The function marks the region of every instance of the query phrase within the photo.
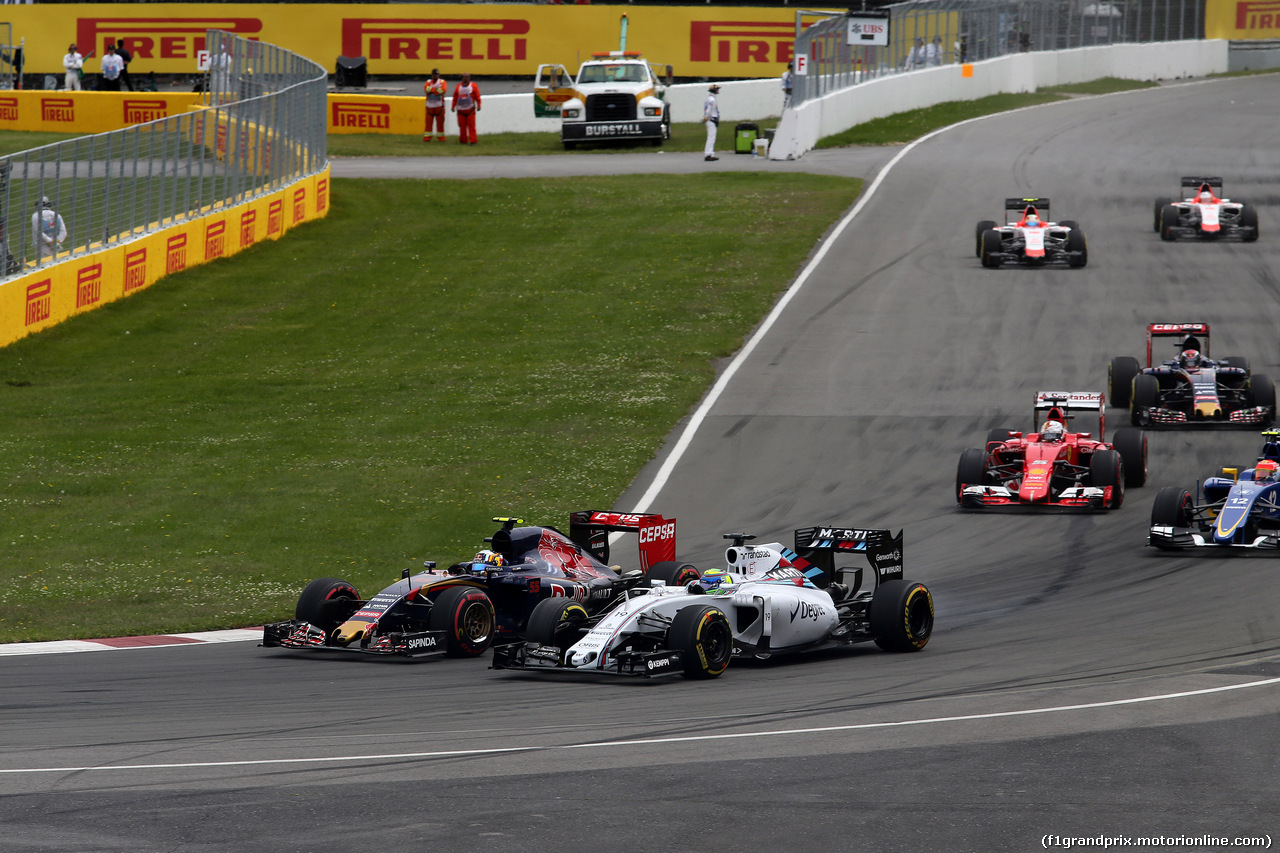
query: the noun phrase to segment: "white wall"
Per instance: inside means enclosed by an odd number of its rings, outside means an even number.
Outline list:
[[[1227,70],[1229,46],[1226,40],[1188,41],[1090,47],[1064,51],[1014,54],[973,64],[973,76],[963,78],[961,65],[950,65],[881,77],[804,103],[781,118],[769,155],[771,159],[794,159],[811,150],[820,138],[840,133],[857,124],[912,109],[918,109],[950,101],[974,100],[1001,92],[1015,93],[1036,91],[1040,87],[1083,82],[1108,76],[1136,80],[1151,80],[1199,77]]]

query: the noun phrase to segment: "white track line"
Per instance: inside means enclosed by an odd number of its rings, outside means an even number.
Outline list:
[[[155,764],[78,766],[39,768],[0,769],[0,774],[74,773],[98,771],[124,771],[313,764],[331,764],[347,762],[377,762],[416,759],[479,757],[514,753],[638,747],[666,744],[819,734],[951,723],[959,723],[1107,708],[1188,698],[1280,684],[1280,677],[1253,682],[1150,696],[1014,711],[1005,711],[910,720],[764,731],[580,743],[543,747],[519,747],[345,756]]]

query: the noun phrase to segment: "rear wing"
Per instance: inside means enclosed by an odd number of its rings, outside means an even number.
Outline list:
[[[1198,191],[1203,185],[1208,184],[1214,192],[1214,195],[1220,196],[1224,180],[1220,177],[1209,177],[1183,176],[1180,181],[1180,185],[1183,190],[1190,188]]]
[[[1040,391],[1036,393],[1033,406],[1033,428],[1037,431],[1042,420],[1051,418],[1066,423],[1076,416],[1072,413],[1081,412],[1097,413],[1099,418],[1098,440],[1103,440],[1105,433],[1105,395],[1101,392]]]
[[[903,577],[903,530],[895,535],[889,529],[869,529],[825,526],[795,529],[795,553],[810,565],[802,569],[810,580],[823,589],[833,582],[847,583],[853,592],[857,592],[861,585],[862,567],[836,566],[836,556],[860,554],[865,557],[876,574],[877,584]]]
[[[587,550],[602,563],[609,564],[609,534],[616,532],[638,533],[640,568],[647,573],[651,567],[659,562],[675,559],[675,543],[676,521],[657,514],[620,513],[608,511],[577,511],[570,514],[569,539]]]
[[[1174,338],[1178,349],[1196,349],[1206,356],[1210,357],[1210,330],[1209,323],[1152,323],[1147,326],[1147,340],[1146,367],[1153,366],[1152,344],[1154,338]]]
[[[1046,197],[1029,197],[1027,198],[1006,198],[1005,203],[1005,216],[1007,224],[1016,223],[1022,219],[1028,208],[1034,208],[1042,221],[1046,222],[1051,221],[1050,212],[1050,199]]]

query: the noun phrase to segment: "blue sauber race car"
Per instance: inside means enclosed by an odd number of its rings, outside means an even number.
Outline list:
[[[1237,468],[1223,468],[1221,476],[1208,477],[1199,488],[1203,499],[1198,502],[1190,491],[1177,487],[1166,487],[1160,490],[1153,505],[1149,544],[1163,550],[1179,550],[1199,548],[1280,550],[1280,430],[1266,430],[1262,434],[1266,440],[1256,466],[1239,472]]]

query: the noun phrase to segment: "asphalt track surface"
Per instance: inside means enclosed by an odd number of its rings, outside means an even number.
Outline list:
[[[1210,321],[1215,355],[1248,355],[1255,369],[1279,376],[1280,151],[1275,145],[1276,76],[1210,81],[1040,107],[954,127],[906,151],[717,397],[652,506],[678,519],[681,555],[704,566],[719,562],[722,532],[744,530],[788,543],[794,527],[820,522],[905,528],[907,576],[929,583],[937,604],[937,632],[923,654],[895,656],[867,647],[792,661],[733,666],[716,682],[547,679],[491,672],[475,660],[408,661],[270,652],[247,643],[0,658],[0,850],[153,851],[424,849],[471,851],[826,850],[1022,851],[1041,848],[1045,837],[1277,837],[1280,716],[1280,590],[1275,559],[1163,555],[1143,546],[1151,502],[1161,485],[1190,485],[1222,464],[1252,462],[1256,432],[1152,432],[1149,484],[1107,515],[971,515],[957,512],[952,493],[957,457],[994,427],[1028,428],[1033,391],[1103,389],[1109,356],[1142,354],[1146,321]],[[1049,195],[1055,217],[1077,219],[1090,237],[1088,268],[983,270],[973,255],[973,223],[998,216],[1006,195]],[[1151,199],[1175,193],[1180,174],[1222,174],[1229,193],[1259,204],[1264,237],[1254,244],[1163,244],[1151,230]],[[870,177],[900,149],[822,153],[792,165],[726,158],[717,168],[817,168]],[[604,161],[626,170],[679,162],[673,154],[526,159],[515,173],[578,174]],[[653,481],[659,458],[618,505],[629,510]],[[1160,849],[1219,850],[1227,845],[1199,842]]]

